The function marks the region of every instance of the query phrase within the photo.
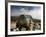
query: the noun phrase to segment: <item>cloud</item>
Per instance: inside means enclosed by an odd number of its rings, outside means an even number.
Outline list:
[[[34,18],[37,19],[41,19],[41,9],[40,8],[38,9],[34,9],[29,11],[24,9],[23,7],[21,10],[22,13],[19,14],[31,15],[33,19]]]
[[[32,16],[33,18],[37,19],[41,19],[41,9],[35,9],[33,10],[28,12],[28,14]]]
[[[33,16],[31,17],[37,19],[41,19],[41,8],[39,7],[35,7],[31,10],[30,10],[24,8],[20,8],[22,9],[12,11],[11,15],[14,16],[18,16],[22,14],[29,15]]]

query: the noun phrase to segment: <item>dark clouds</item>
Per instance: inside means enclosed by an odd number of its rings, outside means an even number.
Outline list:
[[[22,14],[32,15],[34,17],[33,15],[36,15],[36,16],[41,17],[41,16],[39,16],[40,15],[40,6],[16,6],[16,5],[11,5],[11,16],[18,16]],[[38,16],[37,13],[38,13]],[[39,12],[39,13],[38,12]]]

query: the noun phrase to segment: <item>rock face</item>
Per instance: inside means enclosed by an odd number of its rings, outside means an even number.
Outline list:
[[[22,28],[23,27],[27,29],[25,30],[30,30],[30,26],[29,28],[31,21],[31,19],[28,19],[30,18],[24,15],[20,15],[18,20],[17,23],[16,27],[19,28],[20,32]]]
[[[11,29],[14,29],[16,31],[27,31],[36,30],[40,30],[41,28],[41,20],[37,19],[33,19],[30,15],[22,15],[18,16],[12,17],[11,24]],[[14,25],[14,26],[13,27],[13,25]]]

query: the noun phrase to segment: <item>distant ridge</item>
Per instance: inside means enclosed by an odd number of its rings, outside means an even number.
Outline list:
[[[34,22],[41,22],[41,20],[39,19],[35,19],[31,17],[33,16],[29,15],[23,15],[27,18],[31,18],[33,21]],[[19,17],[20,16],[11,16],[11,21],[16,21]]]

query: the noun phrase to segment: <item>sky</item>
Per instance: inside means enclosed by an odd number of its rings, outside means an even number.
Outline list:
[[[33,19],[34,18],[37,19],[41,19],[41,7],[39,6],[21,6],[11,5],[11,16],[18,16],[22,14],[27,15],[31,15]]]

